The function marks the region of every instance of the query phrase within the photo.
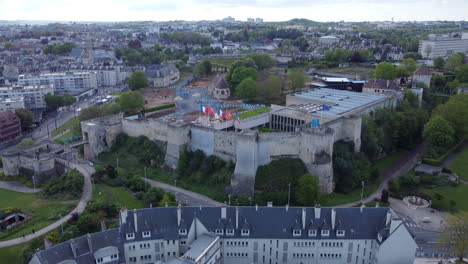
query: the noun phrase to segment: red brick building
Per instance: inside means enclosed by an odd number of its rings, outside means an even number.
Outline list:
[[[21,130],[21,124],[20,120],[16,114],[11,111],[7,111],[3,112],[0,112],[0,143],[4,143],[5,142],[16,138],[22,135]]]

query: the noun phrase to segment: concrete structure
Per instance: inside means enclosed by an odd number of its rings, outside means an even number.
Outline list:
[[[82,93],[91,89],[97,89],[97,80],[95,72],[59,72],[57,73],[45,73],[37,75],[20,75],[18,81],[19,86],[42,85],[53,85],[55,93],[62,94],[66,92],[74,95]]]
[[[222,74],[218,73],[208,86],[208,94],[216,99],[228,99],[230,95],[230,91],[229,86],[226,81],[225,78],[225,74]]]
[[[331,45],[339,42],[339,39],[337,37],[333,36],[324,36],[319,38],[319,44],[322,45]]]
[[[455,38],[445,35],[440,35],[430,34],[428,40],[421,40],[419,43],[419,47],[418,52],[424,57],[428,58],[433,59],[437,57],[447,57],[453,54],[460,52],[468,55],[468,33],[463,33],[461,37]]]
[[[412,235],[401,219],[391,208],[329,208],[311,207],[307,208],[293,207],[258,207],[182,207],[174,207],[152,208],[129,211],[125,210],[120,213],[120,228],[113,229],[73,239],[34,254],[30,264],[55,263],[120,263],[215,264],[286,263],[292,264],[311,263],[320,263],[339,264],[343,263],[376,264],[413,264],[417,246]]]
[[[376,79],[369,79],[364,85],[362,91],[362,93],[373,94],[379,94],[392,93],[397,92],[402,90],[397,84],[390,80]]]
[[[180,72],[175,66],[171,64],[167,65],[158,64],[156,65],[151,65],[145,68],[145,72],[149,82],[150,86],[159,88],[162,87],[166,87],[171,85],[178,81],[180,77]]]
[[[114,86],[118,84],[122,84],[128,76],[127,72],[122,72],[120,67],[102,66],[82,66],[72,70],[72,71],[77,72],[96,72],[96,81],[98,87],[107,86]]]
[[[46,108],[45,95],[49,93],[54,94],[54,85],[36,85],[34,86],[24,86],[4,87],[0,87],[0,100],[4,99],[19,100],[16,98],[23,98],[23,102],[24,106],[23,108],[30,109],[42,109]]]
[[[24,101],[23,97],[15,97],[17,98],[11,97],[13,98],[9,98],[1,99],[0,97],[0,112],[9,111],[15,112],[16,109],[24,109],[25,107]]]
[[[413,85],[416,85],[416,87],[419,82],[425,83],[424,84],[429,88],[431,84],[432,74],[428,67],[424,64],[419,68],[417,69],[413,75],[412,80]]]
[[[0,112],[0,143],[3,143],[12,140],[21,136],[22,135],[21,128],[21,124],[20,120],[16,114],[10,111],[3,111],[5,112]]]
[[[44,182],[54,175],[61,175],[65,169],[58,160],[72,160],[76,158],[76,153],[70,150],[65,149],[62,145],[56,143],[50,140],[43,140],[29,147],[22,149],[15,149],[7,151],[1,153],[3,166],[3,172],[8,176],[20,176],[30,178],[37,182]]]

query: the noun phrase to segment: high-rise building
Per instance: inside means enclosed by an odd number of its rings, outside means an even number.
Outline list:
[[[463,33],[461,37],[451,37],[447,35],[442,35],[430,34],[428,40],[421,40],[419,43],[419,47],[418,52],[424,57],[432,59],[438,57],[447,57],[453,54],[457,53],[461,53],[468,54],[468,33]]]
[[[21,124],[20,120],[16,114],[11,111],[3,111],[5,112],[0,112],[0,143],[4,143],[8,141],[16,138],[20,136],[21,136]]]
[[[53,85],[55,89],[55,93],[62,94],[66,92],[74,95],[82,93],[91,89],[97,89],[97,80],[96,73],[91,71],[86,72],[69,72],[49,73],[45,73],[37,75],[20,75],[17,83],[21,86]]]
[[[255,206],[247,207],[180,207],[143,208],[129,211],[123,210],[120,214],[120,227],[77,238],[36,253],[29,264],[54,263],[119,263],[216,264],[285,263],[291,264],[310,263],[413,264],[417,245],[402,219],[391,208],[366,208],[274,207],[270,206],[264,207]]]
[[[46,85],[24,86],[4,87],[0,87],[0,100],[10,99],[17,98],[23,98],[24,108],[31,109],[41,109],[46,108],[45,95],[49,93],[54,95],[54,85]]]

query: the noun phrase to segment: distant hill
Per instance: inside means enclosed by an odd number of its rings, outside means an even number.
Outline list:
[[[310,25],[314,25],[321,24],[318,22],[303,18],[295,18],[293,19],[292,19],[288,21],[287,22],[287,23],[294,24]]]

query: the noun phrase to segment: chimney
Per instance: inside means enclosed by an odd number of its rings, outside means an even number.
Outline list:
[[[255,210],[258,211],[258,204],[255,205]]]
[[[306,208],[302,208],[302,229],[305,229],[306,227]]]
[[[314,209],[315,219],[320,219],[320,214],[321,210],[320,205],[316,205]]]
[[[363,208],[366,206],[363,204],[361,204],[360,208],[360,212],[363,213]]]
[[[134,220],[134,228],[136,233],[138,230],[138,226],[137,219],[138,221],[137,216],[137,210],[135,209],[133,210]]]
[[[91,252],[93,252],[92,242],[91,240],[91,236],[88,232],[87,236],[87,240],[90,251]]]
[[[286,211],[287,212],[288,212],[289,206],[287,203],[285,207]]]
[[[179,202],[177,209],[177,225],[180,226],[181,218],[181,205]]]
[[[239,226],[239,209],[236,205],[236,226],[235,226],[237,230],[239,228],[238,224]]]
[[[386,226],[390,224],[391,220],[391,211],[389,210],[387,211],[386,220],[386,224],[385,222]]]
[[[387,80],[387,84],[386,88],[388,88],[390,84],[390,80]]]
[[[331,213],[331,218],[332,230],[336,229],[335,228],[336,218],[336,209],[334,208],[332,208]]]
[[[224,203],[221,208],[221,219],[226,219],[226,209],[227,211],[226,206]]]
[[[127,209],[124,209],[120,211],[120,223],[121,225],[126,223],[127,218],[128,214],[128,213]]]
[[[74,258],[78,257],[77,256],[76,248],[75,247],[73,243],[74,241],[74,239],[73,239],[71,240],[70,241],[70,245]]]
[[[379,202],[376,202],[376,203],[375,207],[378,208],[379,206]]]
[[[273,207],[273,203],[274,202],[271,201],[267,202],[267,207]]]

